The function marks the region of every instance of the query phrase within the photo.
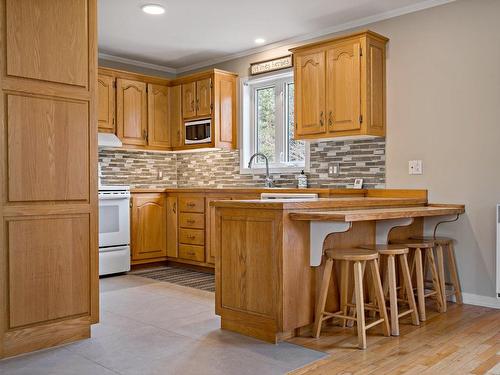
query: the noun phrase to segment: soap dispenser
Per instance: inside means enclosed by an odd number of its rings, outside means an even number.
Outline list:
[[[298,182],[298,188],[307,188],[308,186],[307,180],[307,176],[304,172],[304,170],[302,170],[300,174],[299,174],[297,178]]]

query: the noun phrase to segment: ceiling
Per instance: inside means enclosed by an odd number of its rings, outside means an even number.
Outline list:
[[[296,41],[337,31],[444,3],[451,0],[255,0],[116,0],[99,0],[99,50],[101,58],[119,61],[137,65],[146,65],[174,73],[196,68],[229,59],[235,56],[258,51],[267,47],[255,45],[255,38],[264,38],[268,47],[290,39]],[[167,10],[163,15],[153,16],[141,12],[141,6],[149,3],[162,4]]]

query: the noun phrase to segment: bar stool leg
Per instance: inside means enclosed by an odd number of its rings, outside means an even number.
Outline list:
[[[456,263],[455,253],[454,250],[454,246],[452,242],[450,242],[447,247],[448,253],[448,257],[449,269],[451,281],[453,285],[456,302],[458,304],[463,304],[463,300],[462,295],[460,283],[458,276],[458,271]]]
[[[439,283],[439,278],[438,273],[436,267],[434,256],[432,248],[428,248],[427,250],[426,248],[426,257],[428,261],[431,271],[433,287],[437,294],[436,293],[436,297],[437,307],[439,312],[444,312],[443,310],[441,289]]]
[[[416,273],[417,287],[417,296],[419,308],[419,313],[421,322],[426,320],[425,302],[424,277],[423,275],[422,258],[421,248],[416,248],[414,252],[414,263],[415,267],[414,268]]]
[[[388,275],[389,292],[390,300],[390,308],[391,330],[391,334],[394,336],[399,336],[399,316],[397,298],[396,272],[395,265],[395,259],[394,255],[387,255],[388,265],[387,269]]]
[[[356,318],[357,322],[358,346],[361,349],[366,349],[366,335],[364,309],[363,283],[363,274],[361,262],[357,261],[354,264],[354,275],[355,287],[356,309],[357,314]]]
[[[442,312],[446,312],[447,310],[446,292],[445,279],[445,268],[444,264],[443,247],[440,245],[436,245],[437,264],[438,278],[441,292],[442,310]]]
[[[390,336],[390,330],[389,321],[386,308],[380,276],[380,273],[377,260],[370,261],[372,272],[372,277],[375,293],[377,299],[379,311],[381,318],[384,319],[383,326],[383,331],[385,336]]]
[[[340,287],[341,288],[340,293],[341,298],[340,299],[340,309],[343,315],[347,316],[348,307],[347,306],[349,290],[349,261],[342,260],[340,265],[341,269],[340,270],[341,274]],[[342,319],[342,327],[345,328],[346,326],[346,319]]]
[[[333,260],[327,257],[325,264],[319,297],[318,297],[316,305],[315,318],[313,329],[313,337],[318,338],[320,334],[322,323],[323,317],[323,313],[325,309],[329,286],[333,265]]]
[[[407,255],[403,254],[401,257],[400,262],[404,286],[406,293],[406,297],[408,301],[409,308],[413,310],[411,314],[412,320],[412,325],[418,325],[420,324],[418,316],[418,312],[413,292],[411,277],[408,264]]]

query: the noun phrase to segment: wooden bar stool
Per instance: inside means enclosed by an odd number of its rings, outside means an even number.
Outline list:
[[[373,250],[379,252],[381,265],[385,257],[387,260],[387,266],[386,270],[387,278],[387,286],[384,284],[384,292],[388,288],[389,294],[391,329],[392,336],[399,336],[399,318],[411,314],[413,325],[419,325],[418,311],[416,306],[409,267],[407,257],[409,249],[403,245],[391,244],[387,245],[381,244],[375,245],[363,245],[361,248]],[[402,278],[401,283],[401,288],[404,288],[407,299],[398,299],[397,294],[398,287],[396,277],[396,258],[400,264]],[[403,302],[409,305],[409,309],[400,313],[398,307],[398,302]]]
[[[391,243],[396,244],[403,245],[410,250],[412,258],[410,275],[413,275],[413,271],[415,271],[417,284],[417,296],[420,320],[425,322],[426,316],[425,299],[432,296],[436,297],[437,308],[439,312],[444,312],[443,307],[441,289],[433,251],[435,245],[433,241],[422,241],[409,239],[407,240],[401,240],[391,241]],[[424,252],[427,267],[431,270],[433,289],[427,293],[425,291],[425,283],[424,278],[427,270],[424,269],[424,265],[422,252]]]
[[[412,237],[412,239],[423,241],[433,241],[435,245],[437,256],[437,261],[438,273],[440,280],[440,285],[443,292],[443,303],[445,312],[447,308],[447,296],[455,296],[456,302],[458,304],[463,304],[463,300],[456,262],[454,247],[454,239],[447,237],[428,237],[422,236],[420,237]],[[445,272],[445,266],[448,270],[450,278],[450,283],[446,283]],[[447,251],[446,258],[446,263],[443,254],[443,249]],[[447,293],[446,286],[451,287],[451,290]]]
[[[385,336],[390,336],[389,325],[380,276],[378,264],[378,253],[375,251],[356,248],[350,248],[346,249],[330,249],[325,251],[326,262],[323,275],[319,296],[317,300],[314,325],[313,330],[313,337],[318,338],[320,334],[321,326],[323,321],[332,318],[341,318],[344,322],[347,320],[353,320],[357,321],[358,348],[362,349],[366,349],[366,330],[374,326],[382,323]],[[352,262],[354,271],[354,280],[355,304],[351,304],[347,303],[348,277],[340,284],[341,294],[341,310],[337,312],[333,313],[325,311],[326,302],[333,265],[333,260],[344,262],[343,266],[345,270]],[[370,266],[373,286],[376,301],[376,305],[365,304],[363,293],[363,279],[365,266]],[[379,313],[380,319],[374,321],[368,324],[365,323],[365,309],[374,310]],[[356,317],[347,315],[347,307],[356,307]]]

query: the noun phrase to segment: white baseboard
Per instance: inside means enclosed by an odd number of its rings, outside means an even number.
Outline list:
[[[500,299],[498,298],[488,296],[484,296],[475,294],[467,293],[462,293],[463,301],[464,304],[467,304],[500,309]]]

